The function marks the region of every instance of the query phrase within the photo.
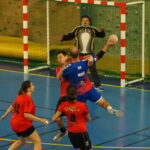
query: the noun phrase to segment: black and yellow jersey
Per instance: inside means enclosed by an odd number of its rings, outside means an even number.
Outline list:
[[[103,29],[103,31],[99,31],[97,28],[90,26],[86,27],[82,26],[79,26],[75,28],[74,27],[73,31],[65,35],[63,35],[63,39],[60,41],[67,41],[71,40],[75,38],[76,39],[75,46],[77,46],[80,51],[80,53],[93,53],[93,46],[94,38],[97,37],[105,37],[105,33]]]

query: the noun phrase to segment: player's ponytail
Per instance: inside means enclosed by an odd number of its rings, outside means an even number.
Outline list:
[[[20,95],[27,92],[27,89],[31,87],[31,81],[27,80],[28,81],[24,81],[21,86],[21,87],[18,91],[18,95]]]
[[[77,96],[77,90],[75,86],[71,84],[69,86],[68,84],[67,90],[67,94],[68,100],[72,102],[78,99],[76,98]]]

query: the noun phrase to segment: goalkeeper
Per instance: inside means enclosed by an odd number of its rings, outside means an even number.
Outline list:
[[[80,53],[80,56],[85,56],[90,54],[94,55],[93,48],[93,42],[95,37],[101,38],[105,37],[105,34],[104,29],[102,29],[98,30],[97,28],[90,26],[91,20],[89,16],[85,15],[86,16],[82,16],[81,21],[81,26],[76,27],[73,31],[67,34],[62,36],[58,36],[56,40],[65,41],[73,40],[74,38],[76,39],[75,46],[79,49]],[[104,91],[103,87],[101,86],[101,82],[97,72],[95,62],[93,65],[89,67],[89,69],[91,73],[92,79],[94,83],[95,87],[97,91]]]

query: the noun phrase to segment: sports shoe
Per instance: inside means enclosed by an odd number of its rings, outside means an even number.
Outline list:
[[[105,89],[101,86],[97,87],[94,88],[99,92],[103,92],[104,90]]]
[[[122,111],[114,109],[110,106],[109,105],[107,109],[109,113],[121,118],[124,117],[124,113]]]
[[[66,132],[62,133],[64,132],[59,132],[58,134],[54,136],[53,141],[59,141],[63,138],[62,137],[68,134],[67,130]]]
[[[124,113],[122,111],[118,110],[114,110],[116,109],[112,110],[114,111],[114,115],[121,118],[124,117]]]

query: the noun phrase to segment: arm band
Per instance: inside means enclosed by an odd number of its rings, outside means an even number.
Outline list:
[[[103,57],[103,55],[106,53],[101,50],[96,56],[97,56],[98,60]]]

